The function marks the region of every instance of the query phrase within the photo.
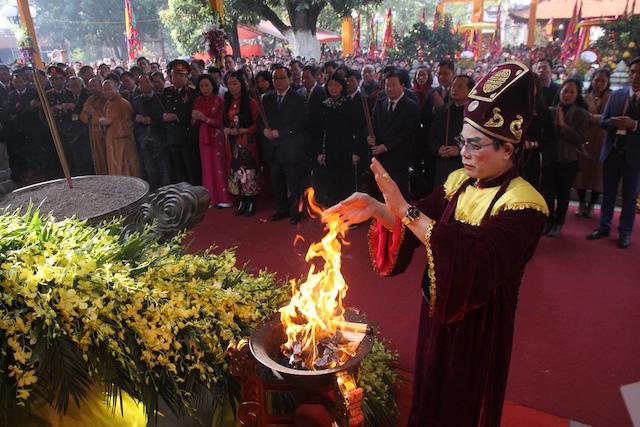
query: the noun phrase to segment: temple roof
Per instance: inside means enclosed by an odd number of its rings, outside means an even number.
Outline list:
[[[635,2],[634,14],[640,14],[640,1],[610,0],[582,0],[582,19],[606,17],[622,17],[625,12],[625,8],[629,11]],[[573,10],[577,0],[540,0],[537,5],[536,20],[542,20],[547,21],[552,18],[557,19],[570,19],[573,15]],[[519,10],[510,9],[510,14],[513,19],[520,20],[528,20],[530,7],[527,7]]]

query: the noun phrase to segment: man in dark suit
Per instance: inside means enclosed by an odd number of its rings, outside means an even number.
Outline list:
[[[151,79],[148,74],[141,74],[139,81],[139,87],[143,93],[134,99],[132,105],[134,120],[134,127],[142,177],[148,182],[152,191],[169,183],[169,170],[168,163],[169,157],[167,143],[166,132],[163,121],[163,106],[160,99],[160,95],[153,90]]]
[[[426,137],[429,133],[438,109],[450,101],[450,91],[455,75],[455,66],[454,62],[448,59],[442,59],[436,69],[436,75],[440,86],[431,89],[427,92],[422,109],[420,113],[420,129],[418,133],[422,140],[416,141],[416,148],[414,156],[414,165],[415,173],[421,175],[424,187],[414,195],[418,198],[422,198],[431,193],[434,187],[437,156],[434,156],[428,147]]]
[[[306,134],[308,139],[309,147],[315,147],[322,144],[323,133],[322,124],[322,120],[323,102],[327,97],[323,88],[316,82],[317,67],[313,65],[306,65],[302,70],[302,86],[296,91],[306,97],[307,103],[307,125]]]
[[[547,106],[551,106],[560,91],[560,86],[551,79],[552,70],[553,66],[551,60],[548,58],[541,58],[536,63],[535,70],[540,78],[542,86],[542,92],[544,101]]]
[[[370,115],[368,96],[362,91],[360,85],[361,75],[359,71],[355,69],[346,69],[345,76],[347,87],[348,96],[353,99],[356,107],[357,115],[354,119],[357,122],[358,140],[364,141],[368,132],[368,128],[365,113],[365,107]],[[361,191],[361,187],[364,182],[369,179],[369,174],[370,156],[368,146],[364,145],[358,154],[362,160],[356,165],[358,178],[356,184],[357,191]]]
[[[263,96],[263,105],[267,122],[260,121],[260,128],[266,139],[264,144],[265,156],[269,162],[272,181],[272,185],[276,208],[276,213],[270,217],[270,221],[277,221],[291,215],[291,224],[299,224],[301,217],[299,206],[300,199],[307,184],[310,164],[308,143],[305,134],[307,123],[307,105],[305,96],[298,93],[290,88],[291,80],[291,73],[289,69],[280,65],[273,68],[273,83],[276,90]]]
[[[133,73],[126,71],[121,76],[121,96],[131,104],[136,97],[142,94],[142,92],[136,83],[136,81]]]
[[[0,64],[0,105],[4,105],[4,104],[8,99],[8,93],[14,89],[11,83],[11,73],[8,67],[4,64]]]
[[[198,128],[191,125],[191,117],[194,101],[197,96],[196,90],[188,86],[188,75],[190,71],[189,64],[183,60],[173,60],[169,64],[173,84],[165,88],[162,93],[163,115],[169,148],[172,168],[171,183],[187,182],[193,185],[201,185],[202,177],[198,135]]]
[[[91,92],[85,88],[83,80],[77,76],[70,76],[67,82],[67,88],[73,96],[73,102],[76,106],[72,109],[70,128],[70,137],[69,139],[70,149],[66,154],[70,169],[72,175],[85,175],[94,174],[95,172],[91,149],[89,130],[87,126],[81,121],[80,116],[85,102],[91,96]]]
[[[373,112],[372,121],[374,136],[367,136],[367,142],[371,147],[371,154],[377,158],[390,176],[397,184],[406,200],[410,200],[409,193],[409,167],[412,159],[411,150],[414,136],[419,120],[418,104],[405,95],[402,74],[397,70],[392,70],[386,76],[385,83],[386,97],[377,101]],[[378,187],[374,184],[371,189],[372,193]]]
[[[636,214],[636,206],[640,185],[640,104],[638,100],[640,96],[640,57],[635,57],[630,63],[629,80],[631,86],[617,90],[612,93],[606,106],[600,123],[602,128],[608,131],[599,161],[603,164],[603,198],[598,228],[588,235],[587,239],[592,240],[608,236],[610,231],[619,184],[622,179],[622,207],[618,229],[619,233],[618,244],[620,248],[625,248],[631,245],[630,236],[632,232]]]
[[[41,109],[38,94],[35,89],[27,89],[27,82],[20,73],[14,71],[13,84],[14,89],[7,95],[8,99],[3,108],[5,127],[3,131],[5,135],[13,180],[18,182],[27,181],[40,176],[44,171],[48,159],[42,143],[43,134],[49,131],[38,116]]]
[[[438,186],[445,182],[451,172],[463,167],[462,160],[457,140],[463,127],[464,109],[469,93],[476,83],[472,77],[465,75],[459,75],[454,78],[450,93],[451,101],[440,107],[436,113],[435,119],[429,133],[427,140],[428,147],[436,158],[436,168],[434,186]]]

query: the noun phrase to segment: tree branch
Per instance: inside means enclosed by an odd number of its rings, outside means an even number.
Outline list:
[[[284,32],[290,29],[290,26],[286,25],[273,10],[263,3],[259,4],[259,14],[267,20],[271,22],[280,32],[284,34]]]

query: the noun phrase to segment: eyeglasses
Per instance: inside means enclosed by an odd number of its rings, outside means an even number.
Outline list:
[[[478,145],[472,142],[466,141],[462,135],[459,135],[454,138],[455,142],[461,151],[463,147],[466,147],[468,152],[471,154],[475,154],[481,150],[496,143],[496,141],[491,142],[483,145]]]

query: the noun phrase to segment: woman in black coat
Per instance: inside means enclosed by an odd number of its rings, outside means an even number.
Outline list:
[[[313,185],[316,195],[316,201],[325,206],[331,206],[351,195],[356,189],[357,165],[366,152],[367,147],[364,139],[363,130],[356,119],[357,115],[356,105],[351,98],[347,96],[347,88],[345,79],[339,73],[333,73],[328,79],[325,85],[325,91],[328,97],[324,102],[322,110],[322,116],[323,137],[320,143],[313,147],[314,171]]]

